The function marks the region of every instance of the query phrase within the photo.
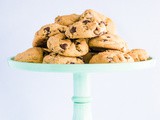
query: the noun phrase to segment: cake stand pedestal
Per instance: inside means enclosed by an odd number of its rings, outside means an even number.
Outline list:
[[[74,95],[72,98],[72,99],[74,103],[73,120],[92,120],[91,105],[91,96],[90,79],[88,79],[88,73],[109,72],[122,71],[137,70],[149,68],[154,66],[156,62],[154,59],[151,59],[146,61],[130,63],[120,63],[100,64],[42,64],[32,63],[18,62],[13,60],[13,58],[10,58],[8,61],[10,66],[14,68],[31,71],[46,72],[66,72],[73,73],[74,87]]]

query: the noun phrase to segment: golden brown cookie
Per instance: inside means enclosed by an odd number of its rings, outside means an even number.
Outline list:
[[[144,61],[148,59],[149,57],[148,53],[143,49],[133,49],[127,53],[133,58],[135,62],[142,61]]]
[[[64,33],[66,29],[66,26],[63,26],[56,23],[51,23],[53,24],[48,24],[40,28],[41,29],[37,31],[34,38],[33,43],[32,42],[33,47],[44,47],[44,49],[47,45],[47,42],[48,38],[59,33]]]
[[[128,47],[126,42],[121,38],[117,35],[111,34],[104,34],[104,35],[94,38],[90,39],[89,42],[89,47],[96,51],[96,50],[99,51],[103,51],[108,49],[117,50],[124,52],[128,50]]]
[[[115,63],[130,62],[134,62],[133,58],[129,55],[125,53],[119,51],[113,50],[108,50],[104,52],[101,52],[93,56],[89,62],[90,64],[101,63]]]
[[[115,33],[116,31],[115,25],[111,18],[105,16],[93,10],[89,9],[87,10],[81,15],[80,20],[84,20],[97,21],[98,23],[102,23],[103,22],[104,23],[106,27],[107,33]]]
[[[67,26],[71,25],[79,20],[80,16],[80,15],[75,14],[71,14],[69,15],[65,15],[56,17],[55,19],[55,23],[57,23],[61,25]]]
[[[55,53],[57,53],[64,56],[76,57],[86,55],[89,50],[88,43],[87,45],[86,39],[79,39],[73,40],[67,39],[65,35],[62,33],[60,34],[58,34],[54,36],[50,37],[47,43],[48,48],[54,52]]]
[[[50,54],[44,57],[43,62],[43,63],[52,64],[84,64],[84,63],[80,58],[74,57],[67,57],[59,55],[54,53],[50,53]]]
[[[38,63],[42,63],[43,59],[43,49],[38,47],[35,47],[28,49],[25,51],[16,55],[14,59],[15,61],[26,62]]]
[[[106,17],[92,10],[86,10],[81,16],[79,21],[71,25],[67,29],[65,33],[67,37],[72,39],[79,38],[90,38],[94,37],[99,36],[107,32],[106,27]]]

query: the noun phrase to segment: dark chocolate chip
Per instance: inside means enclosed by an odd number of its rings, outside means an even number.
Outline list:
[[[106,27],[107,25],[104,21],[100,21],[99,25],[104,24]]]
[[[65,43],[64,44],[60,44],[60,47],[65,50],[68,45]]]
[[[109,41],[107,39],[103,39],[103,42]]]
[[[74,62],[70,62],[70,64],[76,64]]]
[[[112,38],[109,36],[107,36],[107,38]]]
[[[92,21],[88,20],[84,20],[83,22],[85,25],[90,22]]]
[[[73,35],[74,32],[76,32],[76,27],[72,27],[70,30],[70,31]]]
[[[45,34],[48,36],[50,33],[50,27],[45,27],[47,28],[44,28],[44,31],[48,32]]]

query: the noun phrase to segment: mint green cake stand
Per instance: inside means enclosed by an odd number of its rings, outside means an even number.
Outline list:
[[[152,67],[155,65],[156,61],[153,59],[148,60],[146,61],[130,63],[120,63],[100,64],[42,64],[32,63],[18,62],[13,60],[13,58],[10,58],[8,61],[10,66],[14,68],[25,70],[43,72],[64,72],[73,73],[74,87],[74,95],[72,98],[74,105],[73,120],[92,120],[91,107],[91,98],[90,81],[87,77],[87,73],[96,73],[100,72],[100,73],[104,72],[105,73],[109,72],[122,71],[136,70],[140,70]]]

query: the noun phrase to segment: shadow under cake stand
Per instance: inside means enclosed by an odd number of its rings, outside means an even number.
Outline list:
[[[18,62],[13,60],[13,58],[10,58],[8,61],[10,66],[14,68],[31,71],[46,72],[62,72],[73,73],[74,89],[74,95],[72,98],[72,99],[74,103],[73,120],[92,120],[91,105],[91,96],[90,83],[90,79],[87,78],[87,74],[89,73],[108,72],[123,71],[138,70],[149,68],[154,66],[156,62],[153,58],[152,60],[152,58],[146,61],[129,63],[120,63],[100,64],[44,64],[32,63]]]

